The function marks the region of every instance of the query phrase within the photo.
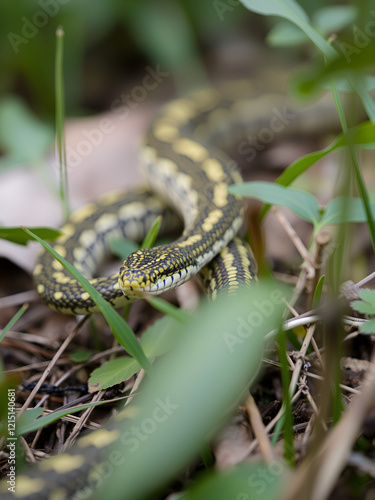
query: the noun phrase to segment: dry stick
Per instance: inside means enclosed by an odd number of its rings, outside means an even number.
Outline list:
[[[40,298],[35,290],[26,291],[10,295],[0,298],[0,309],[15,306],[22,304],[26,302],[31,302],[35,301]]]
[[[297,250],[300,254],[302,258],[310,264],[312,268],[312,272],[314,272],[314,262],[309,254],[309,253],[302,241],[299,237],[296,232],[287,219],[276,207],[272,207],[271,209],[274,214],[290,238]]]
[[[245,407],[250,419],[250,420],[254,434],[259,444],[259,447],[265,461],[268,463],[272,462],[275,459],[272,447],[260,414],[257,406],[251,394],[247,399],[245,403]]]
[[[62,447],[62,453],[72,444],[91,414],[95,407],[90,407],[85,410],[74,427],[72,431]],[[101,400],[105,393],[102,389],[92,397],[92,402],[96,402]]]
[[[56,362],[67,347],[73,339],[77,332],[81,327],[87,318],[86,316],[81,319],[64,341],[50,362],[46,369],[43,373],[40,379],[32,391],[22,407],[18,413],[18,418],[24,413],[29,406],[33,399],[35,395],[52,370],[56,363]]]
[[[134,398],[135,392],[139,387],[145,375],[145,370],[143,369],[141,369],[138,373],[136,380],[130,393],[129,396],[124,405],[124,407],[128,405],[132,400]]]
[[[360,394],[360,390],[359,392],[358,390],[343,384],[340,384],[340,388],[347,392],[354,394]],[[314,373],[307,372],[306,375],[309,378],[313,378],[320,381],[324,380],[324,377],[321,376]],[[265,358],[263,361],[268,364],[280,368],[281,364],[273,360],[267,359]],[[289,368],[290,372],[291,371],[293,369]]]

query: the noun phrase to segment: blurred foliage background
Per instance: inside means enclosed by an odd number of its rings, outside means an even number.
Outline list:
[[[259,68],[277,66],[293,68],[314,58],[321,57],[299,28],[278,18],[256,15],[250,12],[237,0],[114,0],[16,0],[0,4],[0,139],[0,168],[30,159],[29,148],[33,156],[42,157],[47,146],[51,144],[55,106],[54,74],[57,26],[62,26],[64,31],[64,71],[66,116],[79,116],[96,113],[108,109],[120,95],[142,82],[148,66],[170,74],[152,97],[168,100],[176,94],[183,94],[196,87],[238,77],[257,78]],[[353,25],[364,26],[371,16],[374,0],[335,2],[299,0],[301,4],[321,33],[326,36],[333,32],[353,40]],[[19,139],[22,127],[27,133],[23,154],[19,148]]]
[[[124,82],[133,82],[144,74],[147,64],[159,64],[163,70],[171,72],[180,93],[211,80],[251,75],[259,64],[268,62],[264,56],[264,39],[275,19],[250,14],[237,0],[157,0],[109,0],[105,2],[97,0],[18,0],[12,2],[2,2],[0,9],[0,89],[2,94],[16,93],[22,96],[37,114],[51,118],[54,113],[54,72],[56,29],[60,24],[65,31],[64,50],[64,62],[67,114],[71,115],[106,109],[117,96]],[[277,49],[285,58],[306,56],[306,49],[297,35],[286,49]],[[327,6],[326,0],[304,1],[299,2],[310,15]],[[330,18],[334,25],[338,20],[336,14]],[[355,2],[363,5],[361,11],[366,12],[365,2]]]

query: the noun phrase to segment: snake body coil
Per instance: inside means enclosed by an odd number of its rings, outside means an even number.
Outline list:
[[[239,104],[213,90],[196,92],[185,98],[174,101],[166,106],[153,120],[146,135],[142,149],[142,163],[145,175],[152,191],[158,194],[178,211],[184,220],[184,230],[180,238],[170,244],[134,252],[124,262],[119,273],[108,277],[92,278],[93,274],[102,260],[108,253],[108,237],[121,235],[141,241],[147,229],[159,213],[163,213],[165,217],[163,230],[174,225],[172,216],[158,198],[143,191],[128,194],[114,193],[106,195],[97,203],[91,203],[74,213],[62,229],[62,236],[54,243],[54,248],[88,278],[109,303],[116,307],[127,300],[161,293],[185,282],[205,267],[232,240],[242,223],[242,203],[238,197],[227,192],[228,184],[240,182],[241,178],[230,159],[215,146],[215,135],[222,125],[211,121],[218,111],[226,111],[229,117],[232,107]],[[90,296],[72,276],[48,252],[43,251],[34,272],[35,286],[43,301],[48,305],[61,312],[75,314],[87,314],[97,310]],[[238,285],[237,270],[246,283],[251,283],[255,274],[249,255],[245,273],[239,251],[235,250],[214,273],[220,279],[220,268],[227,277],[225,284],[233,291]],[[207,271],[204,278],[208,288],[215,295],[218,289],[217,285],[207,282]],[[230,261],[231,273],[226,273],[225,264]],[[237,241],[232,248],[242,244]],[[204,141],[197,138],[204,134]]]

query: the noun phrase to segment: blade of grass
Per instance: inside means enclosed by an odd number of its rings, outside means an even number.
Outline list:
[[[357,182],[359,193],[363,203],[366,214],[369,231],[374,252],[375,250],[375,223],[372,214],[369,198],[363,179],[358,162],[351,134],[350,134],[345,114],[342,103],[335,80],[331,79],[331,86],[335,103],[338,113],[342,129],[344,134],[347,139],[349,151],[353,166]]]
[[[294,446],[293,417],[291,403],[291,398],[292,396],[289,391],[290,383],[289,363],[287,357],[287,350],[285,334],[283,331],[280,331],[276,343],[277,344],[279,360],[281,365],[281,374],[283,393],[283,403],[285,410],[283,417],[283,425],[284,431],[283,435],[284,447],[284,456],[288,464],[292,466],[294,465]]]
[[[89,294],[107,321],[114,335],[118,341],[130,355],[134,357],[145,370],[147,372],[151,372],[152,368],[150,363],[144,353],[134,333],[123,319],[99,293],[87,279],[83,276],[68,262],[63,258],[48,244],[25,227],[25,231],[41,244],[48,251],[71,273]]]
[[[156,309],[160,312],[169,316],[184,324],[188,324],[192,318],[187,312],[182,309],[178,308],[172,304],[158,297],[152,297],[147,299],[150,304]]]
[[[31,432],[33,432],[54,422],[64,417],[89,408],[118,401],[125,398],[117,398],[109,400],[93,402],[81,405],[77,407],[73,407],[61,410],[55,411],[48,415],[30,420],[28,415],[29,411],[24,413],[17,422],[17,435],[19,436]],[[44,410],[41,408],[37,408],[30,411],[37,410],[41,412]]]
[[[58,27],[56,33],[56,45],[55,68],[55,90],[56,122],[56,131],[57,145],[60,169],[60,195],[65,220],[69,215],[68,192],[67,173],[64,130],[64,122],[65,106],[63,76],[63,42],[64,32],[62,27]]]
[[[161,215],[156,218],[156,219],[148,231],[142,243],[140,248],[144,249],[145,248],[149,248],[153,246],[154,246],[156,240],[161,226],[162,221],[162,217]]]
[[[11,319],[3,329],[0,335],[0,342],[3,340],[6,334],[18,320],[25,312],[28,308],[28,304],[24,304]]]

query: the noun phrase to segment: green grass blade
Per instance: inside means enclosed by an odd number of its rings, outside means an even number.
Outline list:
[[[45,416],[37,418],[43,410],[42,408],[35,408],[24,413],[21,416],[17,422],[17,435],[19,436],[31,432],[33,432],[54,422],[61,418],[89,408],[118,401],[119,399],[115,399],[104,401],[100,401],[84,404],[77,407],[73,407],[57,411]],[[28,414],[32,411],[31,415]]]
[[[97,306],[100,311],[106,319],[114,335],[119,342],[131,356],[133,356],[146,371],[151,371],[151,365],[144,353],[136,337],[125,321],[117,313],[110,305],[90,283],[87,279],[80,274],[71,264],[64,259],[48,244],[25,227],[25,231],[35,239],[61,263],[77,280],[89,294]]]
[[[188,324],[192,319],[191,315],[182,309],[178,308],[172,304],[158,297],[152,297],[147,299],[150,304],[156,309],[160,312],[169,316],[184,324]]]
[[[141,245],[141,249],[153,247],[157,238],[161,226],[162,220],[162,216],[158,216],[148,231]]]
[[[25,312],[28,308],[28,304],[24,304],[11,319],[3,329],[0,335],[0,342],[2,341],[7,333],[14,325],[18,320]]]
[[[317,308],[320,304],[323,287],[325,279],[325,275],[321,275],[319,279],[314,291],[312,306],[313,309]]]
[[[65,147],[64,126],[65,102],[64,94],[63,71],[63,42],[64,32],[62,27],[58,27],[56,33],[56,45],[55,68],[55,96],[56,118],[56,133],[60,170],[60,196],[62,203],[65,219],[67,219],[69,215],[68,192],[67,171]]]

